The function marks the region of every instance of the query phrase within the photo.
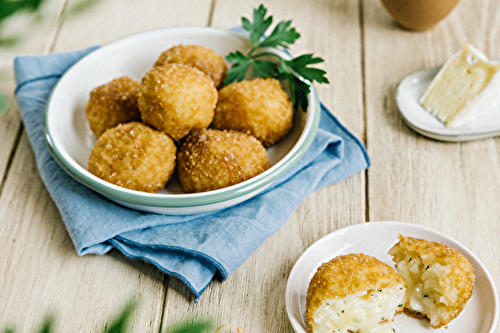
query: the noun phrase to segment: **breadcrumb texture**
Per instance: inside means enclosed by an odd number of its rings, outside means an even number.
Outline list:
[[[466,305],[473,293],[475,277],[473,267],[466,257],[457,250],[445,244],[407,236],[399,235],[399,242],[390,249],[389,253],[393,258],[398,272],[405,280],[408,286],[409,301],[407,305],[406,310],[414,314],[427,317],[432,327],[439,328],[446,325],[459,315]]]
[[[377,329],[379,324],[392,320],[393,316],[403,311],[406,300],[406,286],[403,280],[392,267],[371,256],[364,254],[352,253],[336,257],[320,266],[310,282],[307,293],[306,306],[306,318],[309,329],[312,333],[333,332],[369,332],[373,329]]]
[[[243,133],[232,131],[222,131],[210,129],[193,131],[182,145],[178,155],[178,174],[183,189],[187,192],[201,192],[219,189],[245,181],[265,171],[270,167],[266,150],[258,140],[251,136]]]
[[[179,140],[187,136],[192,129],[203,129],[208,127],[212,121],[217,100],[217,90],[212,81],[207,75],[195,68],[180,64],[167,64],[169,65],[151,68],[141,80],[139,96],[139,107],[143,121],[156,129],[166,133],[174,140]]]
[[[188,65],[196,68],[208,75],[213,81],[216,88],[221,86],[226,76],[227,68],[224,58],[208,48],[198,45],[186,45],[180,44],[163,52],[155,62],[154,67],[161,66],[174,63]]]
[[[155,130],[138,121],[119,125],[105,132],[97,141],[89,156],[88,168],[89,172],[104,180],[119,186],[134,190],[154,193],[160,191],[164,187],[175,171],[176,147],[173,140],[165,134]]]
[[[138,105],[139,85],[138,81],[127,76],[123,76],[95,88],[91,91],[85,110],[86,115],[90,128],[96,137],[100,136],[107,130],[120,124],[135,121],[141,121],[141,116]]]
[[[212,126],[217,129],[224,130],[231,130],[240,131],[255,136],[266,148],[271,146],[286,136],[290,130],[293,124],[293,106],[290,98],[282,88],[278,80],[271,78],[257,78],[229,84],[220,89]]]

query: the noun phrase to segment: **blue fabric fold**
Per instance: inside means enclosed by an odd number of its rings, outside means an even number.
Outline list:
[[[79,183],[63,171],[52,157],[44,142],[43,121],[45,105],[52,89],[62,75],[77,61],[98,47],[94,47],[83,50],[45,55],[18,56],[14,63],[17,87],[15,94],[27,134],[35,154],[37,166],[42,179],[58,209],[78,254],[104,254],[116,247],[127,258],[140,259],[153,264],[162,271],[183,281],[194,292],[196,302],[214,278],[225,280],[271,235],[282,227],[299,204],[311,193],[321,188],[340,181],[367,168],[370,163],[365,147],[352,133],[347,130],[325,106],[321,104],[321,119],[318,131],[310,147],[300,161],[262,193],[234,207],[211,213],[181,216],[163,215],[140,212],[117,205]]]

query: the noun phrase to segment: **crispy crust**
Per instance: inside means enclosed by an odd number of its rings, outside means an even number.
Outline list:
[[[268,169],[269,163],[266,150],[258,140],[251,136],[240,132],[211,130],[194,130],[186,139],[179,151],[178,158],[178,172],[181,183],[186,192],[200,192],[217,189],[233,185],[251,178]]]
[[[165,51],[161,54],[155,63],[154,67],[175,63],[182,64],[194,67],[205,73],[213,80],[215,87],[220,87],[226,77],[227,67],[223,57],[217,54],[212,50],[202,46],[196,45],[184,45],[180,44]]]
[[[291,128],[293,123],[293,106],[289,97],[282,88],[278,80],[271,78],[256,78],[256,79],[229,84],[220,90],[212,125],[215,129],[240,131],[255,136],[265,147],[269,147],[285,137]]]
[[[213,118],[215,105],[217,101],[217,91],[211,79],[204,73],[192,67],[180,64],[170,64],[153,68],[143,77],[140,85],[139,102],[139,108],[141,112],[143,121],[147,124],[167,134],[176,141],[186,137],[192,129],[204,129],[210,124]]]
[[[307,293],[306,306],[306,319],[311,330],[315,310],[321,305],[323,300],[328,299],[343,298],[350,295],[376,290],[393,287],[399,285],[405,285],[404,280],[397,274],[395,270],[388,265],[373,257],[365,254],[352,254],[343,255],[336,257],[320,266],[310,282]],[[403,307],[396,309],[396,313],[403,312]]]
[[[108,129],[117,126],[118,124],[136,121],[141,121],[141,115],[138,106],[139,83],[137,80],[124,76],[111,81],[95,88],[91,92],[85,110],[86,115],[90,128],[96,137],[100,136]]]
[[[106,131],[98,140],[91,152],[87,170],[98,177],[116,185],[134,190],[154,193],[160,191],[171,177],[175,169],[176,147],[172,139],[163,133],[152,129],[142,123],[136,122],[124,123]]]
[[[424,267],[429,267],[436,263],[446,267],[448,270],[445,277],[439,279],[439,283],[442,289],[441,297],[443,296],[448,300],[452,299],[451,294],[458,296],[455,302],[445,305],[448,316],[432,326],[436,328],[442,327],[458,316],[463,309],[473,293],[475,276],[473,267],[466,257],[457,250],[447,245],[437,242],[406,236],[398,235],[399,242],[393,246],[389,252],[393,257],[393,259],[396,264],[405,259],[402,254],[406,251],[416,252],[422,260]],[[413,311],[409,308],[404,309],[409,312],[413,312],[413,315],[426,315],[426,314]]]

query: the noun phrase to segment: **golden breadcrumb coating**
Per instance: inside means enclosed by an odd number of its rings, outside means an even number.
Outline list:
[[[406,311],[425,316],[430,320],[431,327],[438,328],[444,326],[459,315],[472,295],[474,286],[474,271],[472,266],[465,256],[455,249],[445,244],[406,236],[399,235],[399,242],[392,247],[389,252],[396,264],[398,272],[407,282],[409,301],[406,307]]]
[[[278,80],[271,78],[254,78],[256,79],[232,83],[225,86],[219,91],[219,98],[216,107],[212,126],[217,129],[226,130],[234,130],[243,132],[254,136],[263,143],[264,147],[269,147],[286,136],[293,124],[293,106],[289,97],[282,88]]]
[[[369,331],[382,325],[389,325],[386,331],[393,331],[388,322],[397,314],[402,312],[406,301],[406,287],[403,279],[388,265],[369,255],[352,253],[338,256],[320,266],[310,282],[307,293],[306,306],[306,318],[309,329],[312,333],[335,332],[360,332]]]
[[[204,129],[212,122],[217,96],[217,91],[211,79],[204,73],[194,68],[180,64],[168,64],[168,65],[151,68],[142,79],[140,86],[139,99],[139,106],[144,122],[165,133],[175,140],[179,140],[187,136],[192,129]]]
[[[172,139],[163,133],[152,129],[144,124],[139,122],[124,123],[108,130],[100,136],[90,154],[87,170],[98,177],[116,185],[134,190],[155,193],[162,189],[175,171],[176,147]]]
[[[221,86],[226,76],[227,68],[224,58],[208,48],[197,45],[184,45],[180,44],[169,49],[163,52],[155,62],[154,67],[169,64],[176,63],[188,65],[197,68],[209,76],[213,81],[216,88]]]
[[[182,186],[186,192],[202,192],[222,188],[242,182],[261,173],[270,167],[266,150],[258,140],[251,136],[243,133],[231,131],[208,130],[195,130],[188,136],[179,150],[178,159],[178,173]]]
[[[85,112],[91,129],[95,136],[98,137],[108,129],[114,127],[119,124],[135,121],[141,121],[141,115],[138,106],[139,83],[137,80],[124,76],[111,81],[95,88],[90,92],[90,96],[86,106]]]

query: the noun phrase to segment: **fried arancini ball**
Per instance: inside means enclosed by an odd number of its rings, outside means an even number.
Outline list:
[[[387,326],[387,330],[379,330],[385,332],[393,331],[389,323],[395,315],[402,312],[407,299],[405,282],[390,266],[371,256],[364,254],[352,253],[338,256],[320,266],[311,280],[307,291],[306,306],[306,318],[309,329],[312,333],[337,332],[345,333],[350,332],[370,332],[377,327],[382,329],[381,325]]]
[[[155,193],[162,189],[175,171],[176,149],[174,142],[170,137],[139,122],[132,122],[125,124],[121,124],[108,130],[100,136],[90,154],[88,165],[89,172],[104,180],[119,186],[134,190]]]
[[[234,130],[243,132],[254,136],[262,142],[265,147],[269,147],[284,137],[288,133],[292,126],[293,118],[293,106],[289,97],[282,88],[278,80],[271,78],[255,78],[255,79],[232,83],[223,87],[219,92],[219,98],[216,107],[212,126],[217,129],[224,130]]]
[[[197,68],[209,76],[213,81],[216,88],[221,86],[226,76],[227,68],[224,58],[208,48],[197,45],[184,45],[180,44],[169,49],[163,52],[155,62],[154,67],[169,64],[176,63],[188,65]]]
[[[108,129],[114,127],[119,124],[135,121],[141,121],[141,115],[138,106],[139,82],[127,76],[123,76],[115,79],[109,82],[95,88],[90,92],[90,96],[86,106],[85,112],[91,129],[95,136],[98,137]]]
[[[389,253],[393,258],[398,272],[404,279],[408,287],[409,300],[405,310],[428,318],[432,327],[437,328],[444,326],[459,315],[472,295],[474,286],[474,271],[472,266],[465,256],[455,249],[441,243],[406,236],[398,235],[399,242],[390,249]]]
[[[214,110],[217,99],[217,91],[211,79],[204,73],[194,68],[180,64],[167,64],[169,65],[151,68],[141,80],[139,96],[139,108],[144,122],[165,133],[175,140],[179,140],[187,136],[192,129],[203,129],[209,126],[213,118]]]
[[[270,167],[266,150],[258,140],[251,136],[243,133],[231,131],[208,130],[193,130],[179,149],[177,170],[181,184],[186,192],[201,192],[223,188],[249,179],[261,173]]]

